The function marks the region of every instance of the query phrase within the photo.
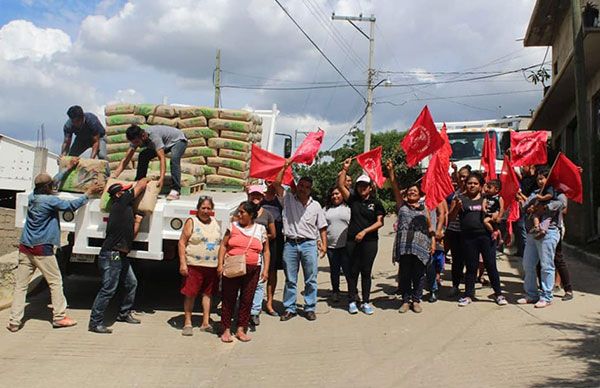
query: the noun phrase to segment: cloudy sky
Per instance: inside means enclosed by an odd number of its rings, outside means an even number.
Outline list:
[[[279,0],[292,16],[358,90],[351,89],[302,34],[274,0],[0,0],[0,133],[24,140],[35,140],[37,128],[44,123],[51,148],[56,151],[61,140],[66,109],[73,104],[82,105],[86,111],[101,114],[104,105],[114,101],[173,103],[212,105],[214,98],[212,79],[217,48],[222,52],[222,106],[229,108],[269,109],[275,103],[281,111],[277,131],[293,134],[294,130],[315,130],[318,125],[326,130],[325,146],[330,147],[362,115],[365,105],[368,47],[368,40],[347,22],[330,20],[332,11],[339,15],[375,14],[376,18],[375,41],[376,82],[389,78],[392,87],[379,86],[375,91],[374,130],[407,129],[424,105],[428,104],[436,121],[458,121],[496,118],[513,114],[526,114],[538,104],[542,94],[541,88],[526,81],[524,72],[518,71],[501,76],[496,75],[541,63],[546,52],[545,48],[524,48],[521,44],[535,0],[436,0],[414,1],[382,0]],[[368,22],[360,26],[368,33]]]

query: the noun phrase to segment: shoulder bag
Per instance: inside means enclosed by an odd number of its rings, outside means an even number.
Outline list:
[[[223,266],[223,276],[229,278],[233,278],[243,276],[246,274],[246,256],[250,245],[254,237],[254,233],[256,228],[256,224],[255,224],[248,242],[248,244],[243,255],[230,255],[227,253],[225,254]],[[238,228],[233,223],[232,226]]]

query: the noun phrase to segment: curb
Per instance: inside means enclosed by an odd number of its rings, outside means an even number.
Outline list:
[[[566,243],[563,240],[562,245],[563,253],[565,256],[572,257],[584,263],[592,266],[596,268],[600,269],[600,255],[596,255],[585,251],[579,247]]]

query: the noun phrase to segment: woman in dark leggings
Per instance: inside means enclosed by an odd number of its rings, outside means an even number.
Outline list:
[[[458,214],[461,230],[461,250],[466,266],[464,297],[459,300],[459,306],[463,307],[469,305],[475,297],[475,283],[479,261],[481,255],[493,289],[495,293],[495,300],[498,305],[506,305],[507,301],[502,294],[499,276],[496,264],[496,245],[495,241],[485,227],[483,221],[485,214],[485,201],[481,193],[482,186],[485,181],[480,173],[472,172],[466,180],[466,190],[464,195],[460,195],[454,200],[453,209],[453,215]]]
[[[350,262],[351,273],[348,279],[349,303],[348,312],[356,315],[359,302],[357,286],[359,274],[361,278],[362,301],[361,310],[368,315],[373,314],[374,310],[370,303],[371,276],[373,264],[378,251],[378,229],[382,227],[385,213],[383,206],[379,200],[373,197],[371,181],[367,175],[362,175],[356,180],[355,189],[352,195],[345,185],[347,172],[351,164],[351,159],[347,159],[343,164],[343,168],[338,177],[338,188],[351,210],[351,217],[348,232],[346,246]]]
[[[453,181],[456,185],[456,191],[451,196],[449,207],[449,214],[455,214],[454,218],[449,218],[448,224],[444,238],[452,257],[451,269],[452,283],[452,289],[451,296],[455,297],[459,295],[459,287],[464,277],[464,268],[465,266],[463,253],[461,249],[461,238],[460,221],[457,217],[458,213],[454,212],[452,207],[456,202],[454,200],[465,191],[465,182],[470,173],[471,167],[467,165],[456,171],[456,165],[453,164],[454,171],[453,176]]]

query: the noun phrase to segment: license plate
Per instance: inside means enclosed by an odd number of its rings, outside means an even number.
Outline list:
[[[86,254],[72,254],[70,260],[71,262],[86,263],[94,263],[96,255]]]

